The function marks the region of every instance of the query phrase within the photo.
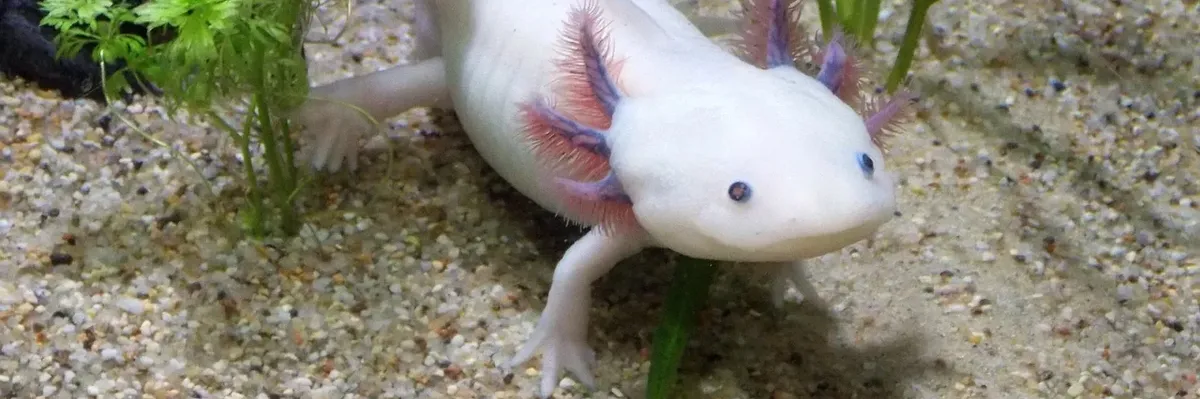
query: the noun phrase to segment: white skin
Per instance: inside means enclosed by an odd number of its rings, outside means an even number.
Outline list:
[[[618,81],[622,94],[605,135],[612,152],[608,162],[631,202],[637,226],[608,235],[595,228],[571,246],[556,265],[547,304],[532,335],[508,364],[513,367],[542,354],[541,397],[549,396],[564,370],[591,387],[594,353],[586,341],[591,285],[620,261],[649,247],[662,247],[693,257],[765,266],[776,271],[775,302],[781,304],[787,281],[791,281],[806,300],[821,303],[803,268],[803,260],[832,252],[868,237],[894,215],[894,181],[861,116],[818,81],[789,67],[766,69],[751,65],[721,49],[704,35],[725,33],[733,24],[707,20],[701,29],[663,0],[601,0],[596,3],[608,22],[613,54],[624,62]],[[479,154],[509,183],[546,209],[578,222],[582,217],[563,206],[565,199],[542,183],[553,177],[530,149],[516,106],[533,94],[551,92],[562,29],[576,1],[536,1],[516,7],[503,0],[415,0],[419,61],[313,88],[313,99],[295,114],[314,144],[306,148],[308,161],[315,169],[355,168],[358,139],[377,127],[345,102],[358,107],[380,122],[417,106],[453,108]],[[735,201],[727,191],[735,181],[745,182],[751,190],[747,198]],[[869,157],[874,167],[864,166],[863,157]]]

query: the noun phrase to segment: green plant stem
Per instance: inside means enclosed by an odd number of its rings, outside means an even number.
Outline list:
[[[901,46],[898,50],[896,61],[892,69],[885,86],[888,93],[893,93],[900,83],[904,80],[911,65],[916,48],[919,42],[920,36],[928,10],[938,0],[915,0],[907,24],[904,37]]]
[[[281,227],[287,235],[292,235],[298,232],[299,222],[295,208],[289,199],[294,185],[292,180],[284,169],[280,155],[281,149],[279,144],[276,140],[276,134],[275,127],[271,123],[269,107],[260,93],[255,95],[255,100],[259,122],[258,122],[265,149],[264,153],[267,163],[269,178],[268,184],[274,206],[280,217]]]
[[[244,172],[248,181],[248,188],[250,199],[250,206],[248,218],[250,234],[255,237],[262,237],[265,231],[263,219],[263,199],[259,191],[257,173],[254,169],[252,161],[253,159],[250,147],[250,135],[252,128],[252,120],[247,117],[243,124],[243,129],[240,135],[236,135],[239,142],[239,146],[243,157]],[[214,112],[211,116],[216,116]]]
[[[859,44],[863,46],[868,51],[873,49],[874,34],[879,17],[881,0],[862,0],[856,10],[859,11],[859,21],[860,25],[857,39]]]
[[[285,3],[287,7],[280,17],[283,22],[290,22],[292,39],[291,47],[287,48],[289,55],[295,55],[301,52],[304,45],[306,22],[311,15],[313,2],[290,1]],[[285,163],[285,167],[289,172],[289,180],[293,188],[293,197],[298,186],[299,188],[297,170],[294,157],[295,150],[293,140],[291,136],[292,131],[288,118],[280,118]],[[306,98],[308,85],[307,63],[300,61],[301,71],[295,71],[305,83],[301,85]],[[288,64],[279,64],[284,66],[285,70],[281,71],[281,79],[291,79],[286,70]],[[289,104],[294,99],[288,98]]]
[[[647,392],[647,399],[668,399],[675,382],[681,358],[690,333],[694,328],[697,314],[706,301],[716,268],[716,262],[686,257],[681,257],[675,270],[675,274],[669,292],[662,319],[654,334]]]
[[[857,10],[854,8],[856,0],[836,0],[836,4],[835,15],[842,26],[840,28],[849,34],[853,35],[857,33],[857,27],[853,18]]]
[[[271,114],[271,104],[266,100],[270,89],[266,78],[264,49],[256,48],[252,57],[256,70],[254,78],[253,110],[257,116],[258,125],[265,150],[264,150],[268,171],[270,192],[275,209],[279,212],[281,227],[287,235],[292,235],[299,231],[299,221],[296,214],[295,208],[289,200],[294,184],[293,179],[289,178],[290,173],[285,172],[280,157],[281,148],[276,139],[276,126],[272,123]]]
[[[822,29],[823,40],[828,41],[830,38],[831,29],[833,29],[835,14],[834,8],[832,0],[817,0],[820,21]]]
[[[289,171],[289,181],[293,182],[294,189],[297,186],[298,178],[294,157],[295,150],[292,136],[291,135],[292,130],[287,118],[283,118],[280,123],[281,125],[281,130],[283,134],[282,141],[284,153],[285,170]]]

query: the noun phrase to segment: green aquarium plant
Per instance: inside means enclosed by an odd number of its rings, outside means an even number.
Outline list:
[[[112,98],[136,83],[129,80],[143,78],[161,89],[168,113],[174,118],[183,115],[201,120],[227,133],[240,148],[247,186],[248,203],[241,211],[241,222],[249,234],[258,238],[277,231],[289,236],[299,232],[301,222],[296,201],[302,183],[293,157],[295,145],[285,113],[302,103],[308,93],[307,67],[302,52],[305,29],[315,7],[311,0],[151,0],[137,3],[109,0],[42,0],[41,5],[46,14],[41,24],[57,28],[56,42],[60,57],[72,57],[87,48],[94,60],[105,66],[116,66],[103,83],[106,98]],[[150,35],[128,29],[134,26],[148,28]],[[243,109],[241,122],[228,118]],[[256,164],[265,168],[267,176],[261,179]],[[254,148],[262,147],[261,157],[254,157]]]
[[[684,349],[691,332],[694,328],[698,312],[704,307],[717,267],[716,262],[687,257],[682,257],[675,268],[672,284],[669,290],[662,317],[654,333],[646,397],[652,399],[670,397],[677,378],[679,364],[682,358]]]

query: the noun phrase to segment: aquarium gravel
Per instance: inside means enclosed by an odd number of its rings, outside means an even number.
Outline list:
[[[900,215],[871,240],[811,262],[815,285],[830,307],[826,312],[793,302],[774,310],[763,276],[733,265],[722,268],[682,364],[681,387],[684,397],[739,398],[871,397],[976,398],[1082,397],[1151,398],[1200,397],[1200,83],[1196,46],[1200,9],[1195,1],[942,0],[930,11],[928,33],[912,68],[911,85],[922,94],[920,116],[907,134],[896,139],[886,162],[903,177],[899,189]],[[554,263],[577,232],[508,188],[474,152],[450,113],[418,109],[387,122],[379,136],[365,140],[359,172],[320,176],[304,200],[307,224],[298,238],[240,241],[236,213],[243,198],[239,155],[219,130],[167,120],[160,102],[148,97],[116,106],[111,115],[90,101],[67,101],[18,81],[2,80],[0,89],[0,398],[528,398],[537,383],[536,361],[510,371],[500,367],[531,332],[544,303]],[[653,330],[669,283],[671,254],[651,251],[622,263],[596,286],[591,327],[598,385],[593,392],[565,377],[557,397],[640,398]],[[352,27],[332,44],[312,44],[308,53],[315,84],[376,70],[408,60],[410,5],[403,1],[356,1]],[[871,66],[885,72],[902,35],[908,1],[886,2]],[[334,31],[344,22],[344,7],[321,10]],[[728,2],[711,0],[704,9],[720,14]],[[809,4],[805,17],[816,30],[815,4]],[[124,120],[168,146],[150,142]]]

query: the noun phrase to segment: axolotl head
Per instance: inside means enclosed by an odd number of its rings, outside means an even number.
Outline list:
[[[614,114],[608,136],[612,151],[610,164],[632,206],[637,222],[661,245],[690,256],[731,261],[780,261],[808,258],[839,249],[871,235],[896,213],[895,180],[861,116],[818,81],[803,75],[761,70],[749,73],[724,75],[720,81],[654,96],[625,98]]]
[[[656,244],[690,256],[718,260],[753,262],[789,261],[823,255],[869,237],[896,213],[895,180],[884,159],[881,142],[901,120],[910,96],[903,94],[887,101],[870,103],[860,111],[857,66],[837,37],[820,53],[821,72],[813,78],[795,68],[796,37],[787,34],[787,9],[778,1],[755,2],[748,41],[753,49],[750,63],[718,52],[663,51],[655,62],[641,62],[628,72],[609,55],[596,8],[576,10],[569,22],[565,63],[566,105],[575,112],[562,111],[541,97],[523,105],[528,133],[542,159],[575,171],[554,181],[572,218],[610,230],[633,226],[646,231]],[[616,75],[632,72],[633,92],[623,91]]]

